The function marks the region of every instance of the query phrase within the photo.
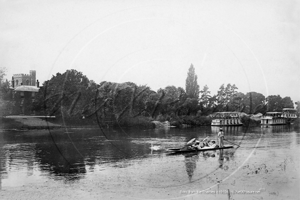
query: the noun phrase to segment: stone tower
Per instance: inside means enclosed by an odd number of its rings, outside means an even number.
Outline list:
[[[34,86],[36,86],[36,71],[34,70],[30,70],[29,74],[14,74],[12,80],[13,81],[15,82],[12,85],[16,87],[23,85]]]

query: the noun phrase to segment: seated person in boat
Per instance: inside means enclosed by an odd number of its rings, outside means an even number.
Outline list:
[[[218,148],[218,146],[216,142],[217,141],[211,140],[210,140],[206,142],[206,144],[201,146],[201,148]]]
[[[208,147],[209,146],[209,142],[208,137],[204,139],[203,138],[202,147]]]
[[[213,140],[209,142],[209,147],[214,148],[218,148],[218,144],[217,146],[216,141]]]
[[[203,148],[210,148],[212,143],[211,142],[211,141],[206,138],[207,139],[204,139],[201,143],[200,141],[196,141],[194,145],[192,146],[196,149],[197,148],[199,150]],[[214,141],[213,141],[214,143],[216,142]]]
[[[185,147],[189,149],[196,149],[197,147],[198,145],[199,147],[200,142],[201,141],[199,141],[195,138],[191,139],[191,140],[187,142]]]
[[[201,141],[197,141],[190,147],[194,150],[199,149],[201,149],[200,142]]]
[[[204,138],[202,142],[201,142],[195,138],[192,139],[186,143],[186,147],[189,149],[200,149],[206,147],[210,147],[209,142],[210,144],[210,139],[209,141],[207,136],[206,138]]]
[[[195,150],[197,149],[208,148],[218,148],[218,144],[217,146],[216,141],[212,140],[208,140],[208,138],[206,138],[201,142],[195,138],[192,139],[185,144],[187,145],[183,148]]]

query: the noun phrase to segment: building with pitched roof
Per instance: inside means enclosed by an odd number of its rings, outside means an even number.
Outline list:
[[[34,104],[34,99],[36,94],[39,90],[39,82],[36,78],[36,71],[34,70],[30,70],[29,74],[14,74],[12,78],[11,84],[12,96],[12,100],[14,103],[14,114],[34,114],[32,110],[33,102]]]

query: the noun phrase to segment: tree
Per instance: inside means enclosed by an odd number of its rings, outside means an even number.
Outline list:
[[[4,78],[6,75],[6,68],[2,68],[4,67],[0,68],[0,113],[1,117],[3,115],[11,114],[12,111],[14,106],[13,105],[12,101],[10,101],[12,97],[12,94],[10,88],[10,84],[8,80],[5,80],[4,82]]]
[[[245,97],[243,102],[245,106],[244,112],[251,114],[261,113],[265,113],[266,111],[266,99],[264,95],[260,93],[254,92],[248,92]]]
[[[207,85],[206,85],[202,88],[204,89],[200,91],[201,96],[200,99],[201,107],[206,108],[207,108],[209,104],[209,100],[211,97],[209,89]]]
[[[281,99],[280,95],[271,95],[266,98],[267,102],[267,111],[270,112],[281,112],[283,108],[282,101],[282,97]]]
[[[211,105],[210,100],[212,96],[210,95],[211,91],[210,93],[208,86],[206,85],[202,88],[204,89],[200,91],[201,96],[200,97],[200,106],[202,114],[207,115],[211,110]]]
[[[4,78],[6,74],[6,68],[2,67],[0,69],[0,87],[3,81],[4,83]]]
[[[233,96],[230,101],[229,104],[229,109],[230,111],[243,112],[245,107],[244,100],[246,96],[244,96],[246,95],[240,92],[239,92],[234,95]]]
[[[118,97],[114,96],[113,106],[114,108],[114,113],[116,116],[116,120],[119,121],[124,117],[135,117],[139,115],[145,110],[142,108],[146,106],[142,106],[143,102],[139,101],[144,93],[150,90],[149,89],[149,88],[145,86],[138,87],[136,84],[129,82],[121,84],[118,85],[123,87],[118,87],[119,92]]]
[[[186,100],[187,100],[187,96],[183,88],[179,87],[177,88],[173,86],[169,86],[164,89],[165,93],[164,104],[168,109],[166,112],[166,113],[177,116],[184,113],[186,109],[184,105]]]
[[[187,110],[187,115],[192,115],[190,114],[196,115],[199,109],[198,104],[198,100],[195,98],[187,98],[185,102],[184,101],[184,106]]]
[[[41,113],[51,115],[55,114],[60,115],[74,115],[81,114],[82,110],[89,102],[93,96],[91,92],[92,86],[96,86],[90,82],[87,77],[82,74],[82,73],[72,69],[73,70],[68,70],[62,74],[58,73],[49,80],[44,82],[43,87],[39,91],[36,97],[34,109],[37,113]]]
[[[174,86],[166,86],[164,90],[165,95],[162,102],[162,106],[160,110],[161,110],[162,114],[175,114],[177,106],[180,101],[180,99],[179,99],[181,94],[179,90]]]
[[[6,79],[6,81],[4,81],[4,78],[6,74],[6,69],[4,68],[0,68],[0,96],[1,100],[5,99],[9,91],[9,83]]]
[[[189,98],[193,98],[198,99],[199,97],[199,86],[197,82],[197,75],[195,73],[195,69],[192,64],[191,65],[188,72],[186,80],[186,93]]]
[[[157,113],[161,113],[159,111],[160,109],[159,108],[161,107],[162,101],[165,95],[165,93],[163,89],[159,89],[157,93],[159,95],[157,96],[156,97],[157,100],[155,102],[151,115],[152,118],[154,118]]]
[[[281,105],[282,103],[283,108],[294,108],[294,104],[290,97],[284,97],[282,100]]]
[[[300,114],[300,101],[298,101],[294,104],[296,104],[296,109],[297,115],[299,118]]]
[[[229,104],[232,98],[234,98],[237,93],[236,89],[237,90],[238,88],[234,85],[236,84],[230,85],[232,84],[227,84],[227,85],[225,88],[223,83],[220,87],[216,96],[217,101],[216,104],[217,104],[216,106],[218,111],[230,111],[230,107]]]

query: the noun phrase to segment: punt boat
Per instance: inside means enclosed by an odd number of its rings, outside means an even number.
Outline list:
[[[199,149],[195,148],[196,149],[179,148],[171,148],[166,150],[171,154],[175,154],[188,153],[194,152],[209,151],[211,151],[225,149],[229,149],[234,147],[232,146],[224,146],[222,147],[204,147]]]

